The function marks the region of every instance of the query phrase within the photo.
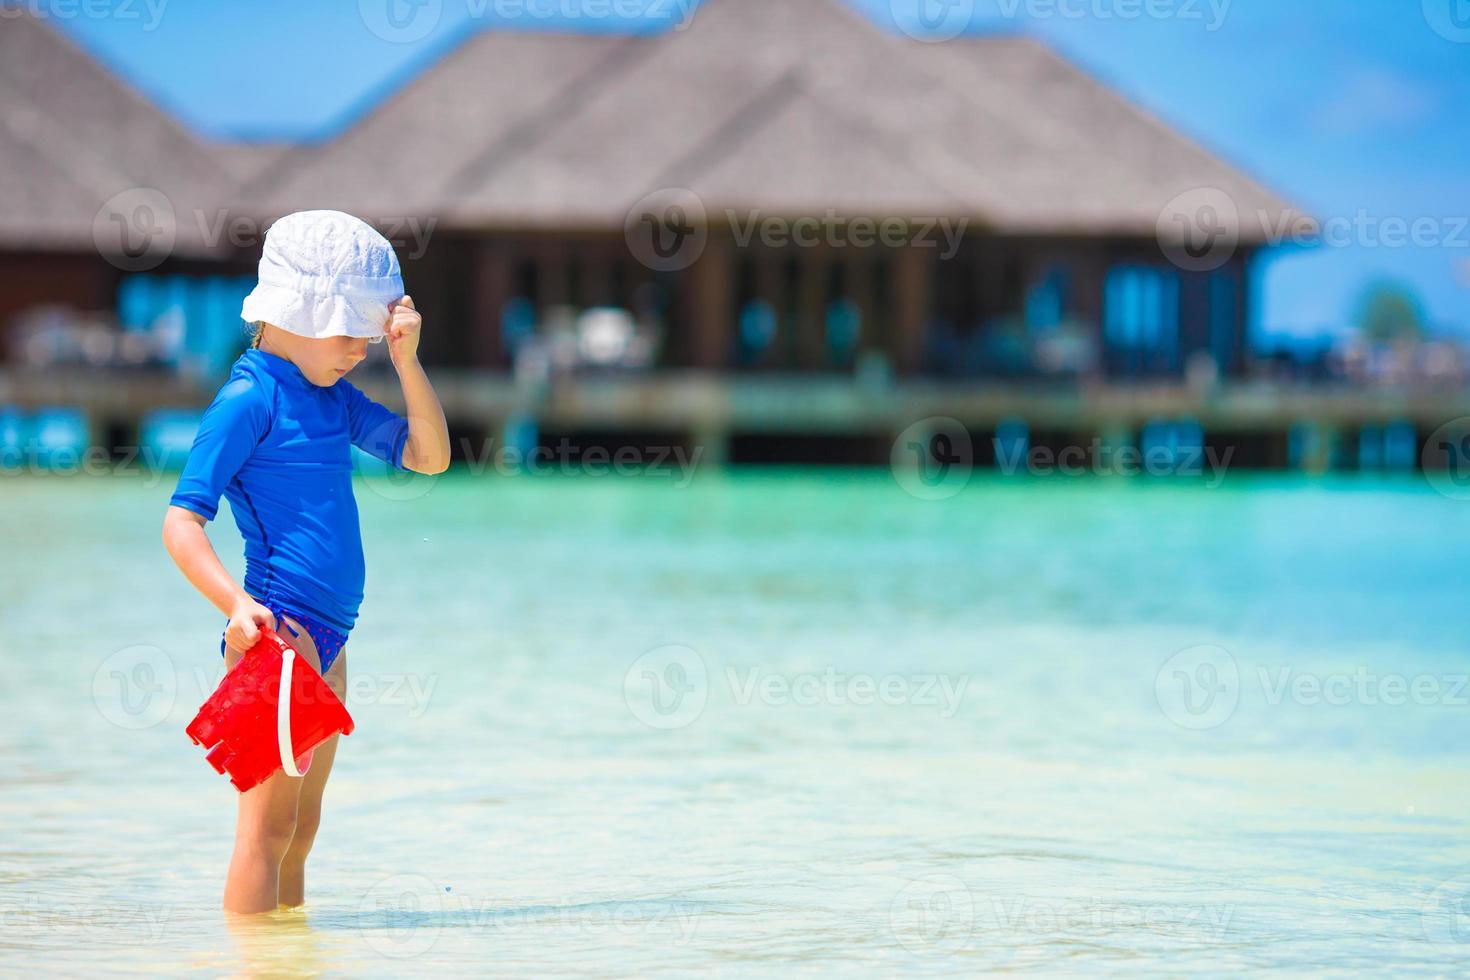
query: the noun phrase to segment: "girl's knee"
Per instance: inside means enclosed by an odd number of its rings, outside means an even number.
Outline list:
[[[279,859],[286,852],[297,832],[299,823],[296,813],[268,815],[242,829],[242,835],[253,845],[262,851]]]

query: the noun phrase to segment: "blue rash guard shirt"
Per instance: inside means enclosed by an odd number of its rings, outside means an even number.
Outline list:
[[[402,470],[408,422],[343,379],[326,388],[314,385],[293,362],[251,347],[234,363],[230,376],[204,414],[171,503],[213,520],[222,493],[229,502],[245,546],[245,591],[262,602],[270,597],[345,634],[353,628],[364,593],[365,567],[357,508],[352,487],[352,445]]]

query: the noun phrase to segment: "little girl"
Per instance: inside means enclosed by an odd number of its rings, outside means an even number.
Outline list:
[[[255,336],[205,413],[164,521],[163,543],[188,580],[228,618],[220,646],[228,669],[256,643],[261,625],[278,630],[345,701],[345,646],[364,594],[365,566],[351,476],[351,445],[407,471],[441,473],[449,463],[447,428],[439,401],[416,356],[422,320],[404,289],[397,257],[388,241],[362,221],[340,212],[315,211],[289,215],[274,223],[266,237],[257,286],[245,301],[241,317],[255,325]],[[280,772],[239,797],[236,839],[222,903],[229,912],[254,913],[303,904],[305,861],[318,827],[323,790],[337,749],[335,736],[316,749],[309,768],[299,779]],[[407,419],[369,398],[343,378],[366,356],[367,343],[385,340],[402,388]],[[213,550],[203,526],[216,515],[220,494],[227,498],[245,544],[244,586],[235,584]]]

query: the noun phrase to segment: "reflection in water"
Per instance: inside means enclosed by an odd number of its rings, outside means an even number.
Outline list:
[[[240,915],[221,913],[230,934],[239,976],[253,978],[317,977],[329,968],[322,934],[312,926],[310,913],[305,906],[255,915]]]

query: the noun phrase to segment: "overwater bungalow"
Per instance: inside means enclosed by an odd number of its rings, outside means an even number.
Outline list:
[[[399,245],[410,290],[431,319],[421,356],[446,379],[446,407],[461,426],[489,431],[527,407],[512,374],[518,363],[611,368],[577,386],[577,398],[545,394],[529,409],[555,427],[693,432],[712,439],[847,432],[880,443],[913,412],[943,412],[981,429],[1016,415],[1063,433],[1136,426],[1159,414],[1187,414],[1210,430],[1248,425],[1286,432],[1299,418],[1261,416],[1255,404],[1198,395],[1245,373],[1254,255],[1306,219],[1254,181],[1032,38],[982,35],[932,43],[884,30],[839,0],[704,0],[687,26],[648,36],[472,30],[438,61],[333,137],[299,146],[220,145],[186,131],[42,20],[23,14],[0,24],[0,168],[0,286],[12,300],[0,329],[14,335],[27,310],[51,304],[111,313],[127,333],[174,311],[177,362],[201,382],[217,374],[244,341],[237,311],[269,220],[298,208],[342,208],[370,220]],[[1297,415],[1353,427],[1359,407],[1304,407]],[[39,391],[10,374],[0,399],[35,400]],[[135,396],[114,393],[101,410],[122,413]],[[1057,381],[1092,394],[1056,399]]]

